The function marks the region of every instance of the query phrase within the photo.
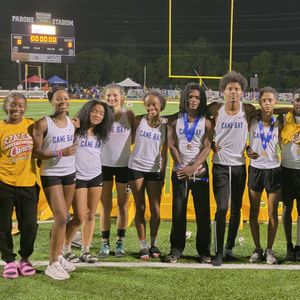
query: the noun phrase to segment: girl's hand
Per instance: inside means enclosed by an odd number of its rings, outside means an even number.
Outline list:
[[[75,145],[70,146],[62,149],[61,148],[62,156],[70,156],[75,155],[76,149]]]
[[[72,121],[73,126],[76,128],[80,128],[80,122],[79,118],[73,118]]]
[[[194,167],[192,166],[184,166],[183,168],[178,170],[177,173],[177,175],[178,179],[183,180],[187,179],[192,176],[193,176],[195,171],[196,171]]]
[[[247,156],[251,159],[255,159],[254,160],[258,158],[259,156],[259,154],[253,151],[250,146],[247,146],[246,148],[246,152]]]
[[[220,145],[219,147],[219,145],[215,143],[215,142],[214,140],[211,144],[211,148],[214,153],[215,153],[221,150],[222,149]]]

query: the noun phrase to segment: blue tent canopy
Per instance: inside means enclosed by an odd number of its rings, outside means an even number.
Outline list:
[[[51,85],[67,84],[67,81],[63,79],[58,76],[54,75],[54,76],[48,79],[48,83]]]

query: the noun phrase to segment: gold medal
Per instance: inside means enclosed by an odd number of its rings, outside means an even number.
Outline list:
[[[187,149],[190,150],[192,149],[192,144],[190,143],[187,144]]]
[[[266,151],[264,149],[261,153],[261,156],[266,157],[268,157],[268,155]]]

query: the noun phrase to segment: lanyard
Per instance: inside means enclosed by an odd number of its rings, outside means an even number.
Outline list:
[[[270,141],[272,137],[272,135],[274,128],[275,122],[274,117],[272,117],[268,133],[267,132],[267,136],[265,136],[263,128],[263,123],[261,119],[258,122],[259,129],[260,133],[260,136],[262,144],[263,149],[266,150],[267,146],[267,145]]]
[[[197,126],[200,119],[200,117],[201,116],[197,115],[191,128],[188,127],[188,117],[187,113],[184,113],[184,132],[188,142],[189,143],[191,142],[195,134],[195,131]]]

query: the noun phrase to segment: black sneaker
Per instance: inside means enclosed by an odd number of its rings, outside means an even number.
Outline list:
[[[170,254],[166,256],[165,261],[165,262],[170,263],[177,263],[178,259],[178,257],[170,253]]]
[[[232,250],[228,249],[225,249],[224,254],[224,260],[229,261],[238,261],[239,259],[233,254]]]
[[[216,253],[216,256],[212,259],[211,264],[214,266],[221,266],[223,263],[223,254],[220,252]]]
[[[287,250],[285,260],[288,261],[295,261],[296,259],[296,255],[292,242],[291,244],[287,244]]]

